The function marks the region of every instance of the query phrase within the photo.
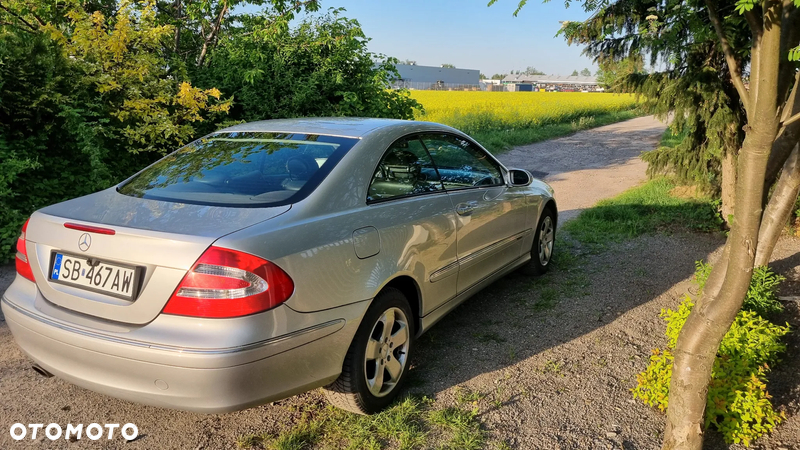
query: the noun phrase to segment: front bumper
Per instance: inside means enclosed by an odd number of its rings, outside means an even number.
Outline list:
[[[344,356],[369,301],[339,308],[339,317],[295,332],[242,346],[210,349],[184,348],[150,344],[71,325],[47,316],[40,311],[23,307],[4,295],[2,299],[2,312],[18,345],[33,360],[45,369],[62,379],[93,391],[130,401],[163,407],[206,413],[234,411],[288,397],[332,382],[340,374]]]

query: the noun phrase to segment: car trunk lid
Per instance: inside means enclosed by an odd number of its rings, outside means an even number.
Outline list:
[[[61,307],[102,319],[132,324],[143,324],[153,320],[161,311],[182,278],[207,248],[220,237],[286,212],[291,206],[263,208],[240,208],[194,205],[128,197],[111,189],[48,207],[33,214],[28,226],[26,244],[37,286],[45,299]],[[52,279],[52,271],[63,258],[90,258],[90,262],[103,266],[129,268],[135,272],[134,298],[126,298],[100,289]],[[99,227],[108,231],[92,231],[92,227]]]

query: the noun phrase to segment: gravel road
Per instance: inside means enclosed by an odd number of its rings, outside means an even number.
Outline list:
[[[664,344],[662,323],[657,319],[660,308],[675,306],[688,288],[694,261],[712,256],[723,244],[722,236],[694,234],[654,235],[630,240],[602,254],[585,255],[569,270],[556,270],[536,280],[513,274],[489,287],[455,311],[422,338],[413,362],[411,391],[434,397],[438,408],[453,404],[459,388],[483,392],[480,418],[493,444],[504,441],[515,449],[645,449],[658,448],[664,415],[632,400],[629,390],[635,383],[635,375],[646,366],[651,349]],[[317,391],[274,404],[225,415],[203,415],[144,406],[99,395],[54,378],[44,379],[33,372],[0,316],[0,448],[75,448],[94,447],[136,449],[233,449],[237,438],[250,433],[277,432],[294,418],[293,405],[319,399]],[[513,150],[500,157],[507,164],[541,173],[556,189],[560,208],[571,216],[600,199],[622,191],[644,179],[644,166],[636,155],[654,146],[665,127],[651,118],[640,118]],[[136,423],[141,438],[128,444],[120,439],[97,441],[11,441],[9,426],[14,423]],[[775,374],[774,400],[790,417],[775,435],[757,445],[766,448],[797,448],[800,431],[798,416],[800,344],[793,336],[787,361]],[[799,239],[784,238],[776,250],[777,265],[790,279],[787,290],[800,286],[798,263]],[[13,266],[0,267],[0,293],[13,278]],[[800,323],[797,307],[791,307],[787,318],[797,330]],[[712,434],[707,448],[727,448]]]
[[[537,177],[545,180],[554,188],[561,223],[578,215],[581,210],[592,206],[599,200],[614,196],[642,182],[646,177],[645,173],[647,166],[639,157],[641,152],[657,146],[666,126],[651,116],[646,116],[577,133],[566,137],[515,148],[498,157],[508,167],[527,169]]]

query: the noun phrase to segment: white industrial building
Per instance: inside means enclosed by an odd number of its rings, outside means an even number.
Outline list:
[[[543,91],[579,92],[584,91],[592,92],[603,91],[598,82],[595,76],[568,76],[546,75],[529,75],[522,74],[518,75],[508,75],[502,81],[508,91]]]
[[[397,64],[396,67],[401,79],[395,81],[395,87],[404,87],[410,89],[441,89],[445,90],[450,89],[478,89],[480,84],[480,71],[471,69],[448,68],[429,66],[422,66],[413,64]]]

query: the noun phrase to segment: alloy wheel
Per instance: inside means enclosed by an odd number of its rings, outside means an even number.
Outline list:
[[[538,251],[540,264],[545,267],[549,262],[552,255],[554,243],[554,229],[553,222],[550,216],[545,216],[539,229],[539,247]]]
[[[377,397],[383,397],[389,394],[398,383],[407,363],[408,350],[410,343],[408,320],[405,314],[400,308],[392,307],[384,312],[374,325],[368,341],[365,356],[364,367],[367,386],[371,394]]]

